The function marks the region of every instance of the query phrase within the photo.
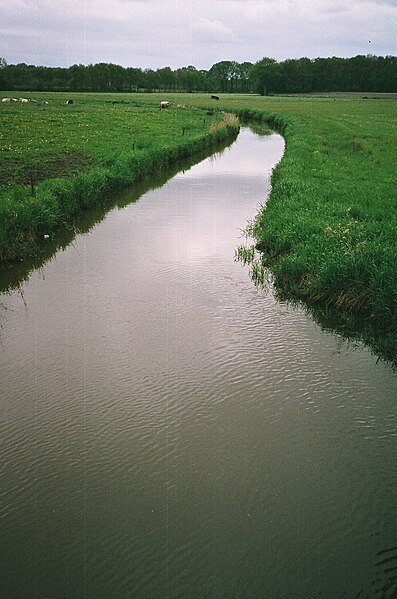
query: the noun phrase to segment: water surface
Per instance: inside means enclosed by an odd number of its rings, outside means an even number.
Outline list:
[[[255,288],[245,267],[234,261],[234,249],[242,241],[241,232],[267,196],[270,170],[283,153],[283,139],[275,134],[260,136],[244,128],[236,143],[222,153],[191,168],[122,209],[111,211],[104,220],[30,276],[20,290],[0,295],[0,514],[1,596],[19,598],[228,598],[394,597],[397,592],[397,375],[367,351],[320,329],[305,312],[276,301],[273,295]]]

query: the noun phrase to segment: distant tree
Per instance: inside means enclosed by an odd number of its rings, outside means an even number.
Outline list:
[[[249,77],[249,73],[252,67],[253,67],[253,63],[249,62],[244,62],[240,64],[237,63],[237,78],[236,91],[242,93],[246,93],[251,91],[251,85]]]
[[[153,92],[154,91],[159,88],[159,79],[157,74],[154,70],[150,69],[145,69],[143,72],[143,80],[144,84],[143,87],[145,87],[147,91]]]
[[[106,63],[98,63],[94,65],[95,78],[96,82],[96,89],[99,91],[113,91],[113,86],[112,75],[113,65]]]
[[[0,89],[5,89],[6,87],[4,74],[3,70],[7,65],[7,61],[3,58],[0,57]]]
[[[0,57],[0,89],[5,89],[6,87],[4,74],[3,70],[7,65],[7,63],[5,59]]]
[[[110,64],[110,90],[115,91],[122,92],[127,90],[127,86],[125,70],[122,66],[114,64]]]
[[[201,72],[197,70],[194,66],[190,65],[189,66],[180,68],[175,71],[177,89],[181,91],[191,92],[200,90],[203,80],[203,76]]]
[[[128,91],[132,91],[136,92],[140,90],[139,89],[144,87],[143,78],[143,73],[141,69],[132,67],[126,67],[126,79]]]
[[[163,91],[171,91],[175,88],[176,78],[174,73],[170,67],[165,67],[157,70],[157,74],[159,83],[159,89]]]
[[[397,92],[397,56],[386,56],[384,57],[378,57],[376,60],[376,70],[378,78],[377,83],[377,91],[379,90],[387,92]]]
[[[297,72],[299,77],[299,81],[297,83],[298,91],[305,93],[312,91],[312,62],[308,57],[304,57],[297,60]]]
[[[79,65],[75,64],[68,69],[68,88],[72,91],[88,91],[89,88],[88,83],[88,74],[87,69],[84,65],[80,64]]]
[[[202,69],[198,71],[199,90],[202,91],[209,91],[211,88],[209,77],[209,74],[207,70]]]
[[[238,77],[238,63],[234,61],[220,61],[212,66],[209,71],[209,75],[213,84],[214,90],[225,92],[230,92],[234,91],[235,83]]]
[[[252,66],[249,72],[249,78],[255,92],[265,96],[270,92],[278,91],[279,76],[276,70],[277,63],[275,59],[267,57],[264,57]]]

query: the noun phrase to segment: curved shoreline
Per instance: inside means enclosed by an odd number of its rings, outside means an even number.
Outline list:
[[[386,215],[384,229],[373,224],[370,219],[372,205],[365,215],[365,187],[361,199],[356,188],[350,191],[348,176],[341,181],[323,180],[309,170],[305,173],[304,162],[307,157],[313,162],[313,154],[320,154],[323,142],[319,132],[311,131],[309,125],[292,116],[250,109],[235,109],[235,113],[243,119],[265,122],[281,133],[286,141],[285,153],[272,172],[270,198],[260,209],[255,220],[250,226],[250,232],[256,240],[256,246],[240,256],[245,261],[251,262],[253,280],[261,286],[265,283],[266,269],[270,270],[277,296],[281,299],[304,304],[322,326],[336,329],[344,336],[365,342],[377,355],[397,366],[397,306],[395,268],[395,254],[393,248],[393,212],[388,223]],[[362,151],[361,142],[352,140],[353,151]],[[325,153],[324,163],[338,164],[336,160]],[[383,235],[383,243],[374,243],[376,234]]]

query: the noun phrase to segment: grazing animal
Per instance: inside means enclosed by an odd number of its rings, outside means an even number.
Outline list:
[[[70,99],[65,102],[67,103],[65,104],[70,105],[74,103],[74,100]]]
[[[13,101],[14,100],[10,97],[4,97],[2,100],[3,103],[9,103]]]
[[[170,107],[170,102],[168,101],[161,101],[160,104],[160,109],[165,109]]]
[[[219,100],[219,96],[215,95],[211,95],[211,99],[218,100]]]
[[[25,98],[19,98],[19,101],[22,103],[28,103],[29,101],[29,99]]]

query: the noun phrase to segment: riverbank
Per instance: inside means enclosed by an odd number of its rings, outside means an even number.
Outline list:
[[[181,160],[213,148],[238,135],[238,119],[232,115],[174,104],[166,110],[124,99],[111,100],[98,94],[88,98],[81,94],[74,105],[67,105],[58,94],[41,94],[33,104],[1,106],[2,129],[0,171],[0,261],[14,261],[37,255],[44,240],[51,238],[59,228],[73,228],[73,219],[82,211],[107,203],[112,195],[153,175],[166,169]]]
[[[386,119],[387,111],[368,109],[365,103],[341,102],[334,106],[330,101],[322,111],[293,113],[239,109],[236,113],[246,118],[266,120],[281,131],[286,141],[286,153],[272,173],[272,190],[269,200],[260,210],[255,221],[248,226],[256,241],[256,248],[240,248],[239,258],[251,260],[253,277],[259,285],[265,282],[270,269],[278,296],[283,299],[302,301],[314,309],[316,318],[323,323],[336,323],[339,330],[370,345],[378,355],[397,364],[397,314],[396,245],[397,213],[396,198],[397,180],[395,168],[397,132],[396,121]],[[389,104],[390,116],[397,111],[397,105]]]
[[[252,261],[252,276],[259,285],[270,275],[279,298],[294,302],[303,302],[322,326],[338,330],[343,335],[369,345],[377,355],[397,365],[397,307],[396,248],[397,212],[396,198],[397,180],[397,101],[390,99],[377,99],[340,97],[266,97],[229,94],[220,96],[217,106],[221,109],[233,112],[246,119],[265,122],[277,129],[284,137],[286,144],[285,154],[273,172],[270,199],[260,208],[257,218],[248,226],[256,238],[256,248],[244,248],[239,256]],[[191,94],[189,101],[196,106],[209,106],[209,98]]]

